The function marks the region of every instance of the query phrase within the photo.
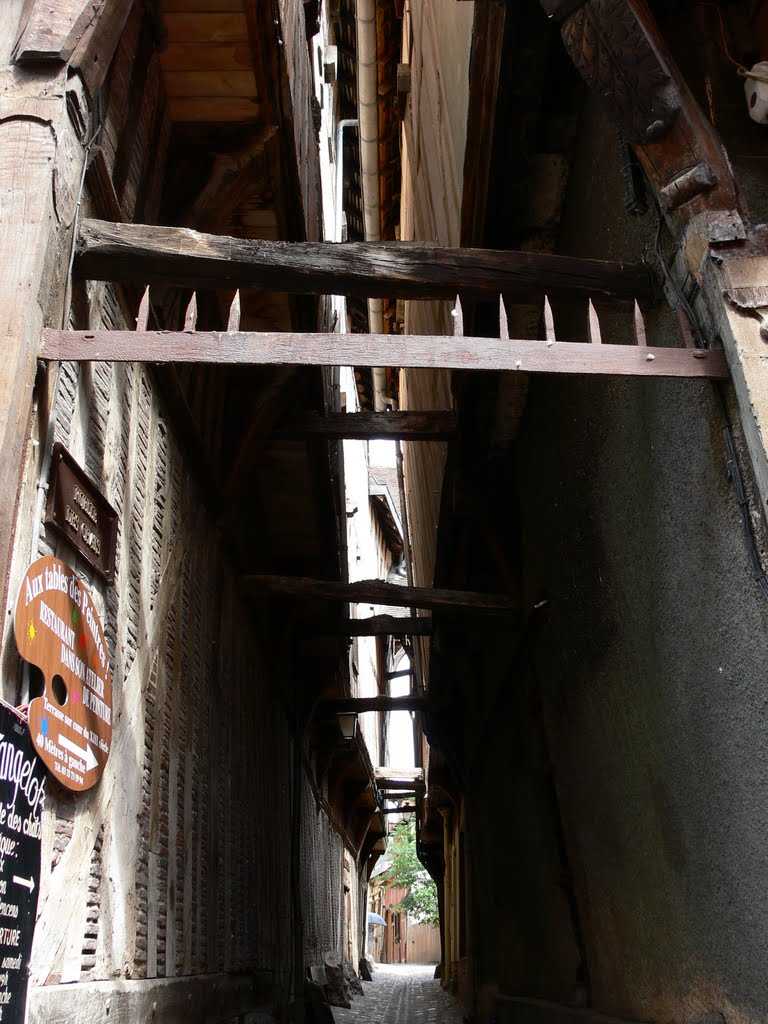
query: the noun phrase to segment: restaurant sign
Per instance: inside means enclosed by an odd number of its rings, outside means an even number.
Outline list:
[[[33,941],[39,890],[41,859],[42,815],[45,802],[45,770],[32,745],[24,719],[16,710],[0,701],[0,1023],[5,1024],[24,1024],[29,965]]]
[[[87,475],[63,446],[58,441],[53,447],[49,488],[45,522],[74,547],[91,567],[108,583],[113,583],[118,519],[117,514],[96,485]]]
[[[70,566],[49,555],[34,562],[25,574],[16,603],[15,630],[17,646],[22,657],[42,671],[45,686],[44,694],[30,701],[28,718],[31,739],[42,760],[60,784],[71,790],[83,791],[92,787],[102,775],[110,749],[112,736],[112,692],[110,662],[102,626],[90,592]]]

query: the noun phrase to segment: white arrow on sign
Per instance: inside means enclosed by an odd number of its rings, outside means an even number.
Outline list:
[[[98,766],[98,762],[90,745],[87,742],[85,748],[80,747],[68,738],[59,734],[58,739],[58,745],[83,759],[86,765],[85,770],[86,772]]]
[[[30,893],[34,891],[35,885],[33,876],[28,879],[19,877],[14,875],[12,879],[14,883],[21,885],[28,889]]]

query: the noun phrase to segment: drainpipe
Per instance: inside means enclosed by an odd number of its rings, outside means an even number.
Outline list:
[[[375,0],[356,0],[358,112],[365,240],[369,242],[381,241],[378,116],[378,59]],[[373,368],[374,409],[381,412],[386,406],[386,372],[384,368]],[[383,333],[383,301],[379,299],[368,299],[369,330],[374,334]]]

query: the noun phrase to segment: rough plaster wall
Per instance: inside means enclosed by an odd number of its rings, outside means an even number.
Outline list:
[[[580,957],[573,933],[566,891],[567,880],[558,848],[557,825],[547,753],[545,748],[535,682],[518,671],[512,673],[499,663],[475,664],[475,680],[488,679],[498,670],[504,672],[496,699],[488,702],[480,729],[470,731],[482,737],[474,758],[470,751],[465,826],[471,842],[469,892],[472,903],[470,953],[478,969],[476,981],[481,1021],[489,1018],[493,995],[499,986],[502,991],[524,994],[555,1001],[569,1001],[576,988]],[[480,683],[473,694],[476,702],[487,700],[487,690]]]
[[[595,1007],[637,1019],[682,1020],[721,1009],[729,1020],[766,1020],[768,989],[764,967],[768,945],[768,902],[764,882],[768,865],[768,804],[765,676],[768,657],[768,604],[752,580],[735,499],[724,474],[718,401],[711,385],[702,383],[542,378],[532,381],[519,446],[526,603],[546,594],[550,602],[532,654],[538,675],[568,854],[578,902]],[[587,111],[563,241],[578,255],[612,257],[642,253],[652,226],[622,220],[611,131],[594,106]]]

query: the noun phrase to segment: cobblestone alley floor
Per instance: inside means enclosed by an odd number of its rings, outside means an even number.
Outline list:
[[[351,1009],[332,1008],[336,1024],[461,1024],[462,1018],[457,1004],[453,997],[442,989],[438,980],[434,979],[434,965],[395,965],[377,964],[371,982],[362,982],[366,995],[353,998]]]

